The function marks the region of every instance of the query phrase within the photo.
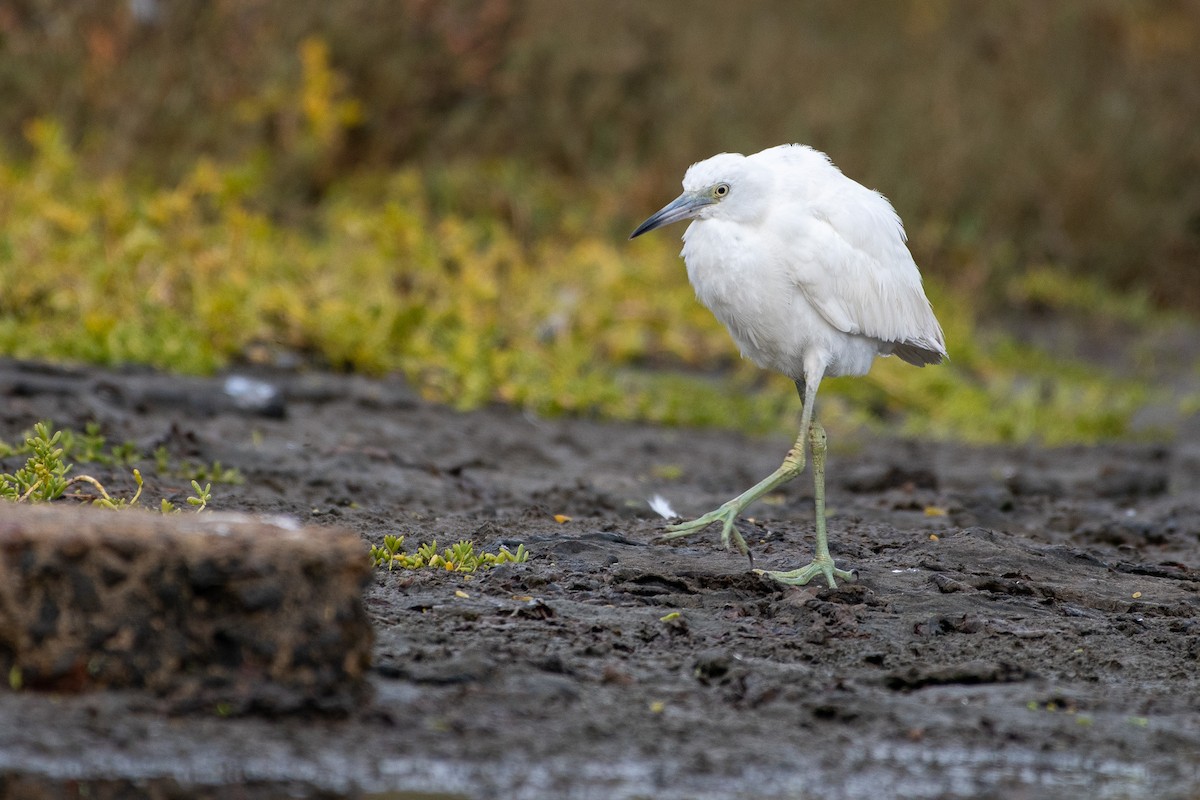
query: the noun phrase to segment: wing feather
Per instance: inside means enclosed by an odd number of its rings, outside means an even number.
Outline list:
[[[815,197],[810,195],[799,209],[794,207],[783,210],[800,229],[792,229],[795,244],[791,249],[793,279],[811,305],[834,327],[846,333],[869,336],[891,346],[891,352],[906,361],[920,366],[941,361],[945,355],[944,336],[923,289],[920,273],[907,248],[902,223],[886,198],[844,177],[840,172],[833,188]]]

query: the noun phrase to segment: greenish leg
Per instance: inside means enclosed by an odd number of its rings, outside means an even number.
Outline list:
[[[814,483],[814,500],[816,515],[816,547],[814,559],[806,566],[790,571],[776,571],[754,570],[778,582],[790,585],[805,585],[818,575],[823,575],[831,588],[836,588],[835,577],[847,582],[857,581],[857,574],[836,568],[828,549],[825,510],[825,461],[827,449],[827,435],[817,422],[812,422],[809,431],[812,450],[812,464]]]
[[[777,487],[797,476],[805,467],[804,433],[803,428],[778,469],[751,488],[714,510],[692,521],[669,526],[663,539],[675,539],[695,533],[715,522],[722,522],[721,543],[727,550],[732,542],[743,556],[749,554],[748,548],[742,536],[735,526],[736,519],[746,507]]]

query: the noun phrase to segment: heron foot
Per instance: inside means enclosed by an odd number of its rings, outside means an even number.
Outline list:
[[[832,558],[827,556],[823,558],[815,558],[809,565],[790,571],[773,571],[758,569],[753,571],[785,585],[803,586],[819,575],[823,575],[831,588],[836,588],[835,577],[847,583],[857,582],[858,577],[857,572],[841,570],[835,567]]]
[[[722,522],[721,542],[724,549],[732,549],[731,544],[744,556],[749,556],[749,550],[743,537],[736,527],[736,521],[744,506],[735,500],[727,502],[718,508],[693,520],[668,526],[661,538],[665,540],[672,540],[696,533],[711,524],[718,522]]]

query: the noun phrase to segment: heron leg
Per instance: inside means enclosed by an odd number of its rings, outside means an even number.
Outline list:
[[[805,436],[803,428],[778,469],[749,489],[716,509],[693,520],[669,526],[662,538],[669,540],[693,534],[715,522],[722,522],[721,543],[727,550],[732,543],[742,555],[749,555],[748,546],[734,524],[745,508],[766,494],[800,474],[805,467]]]
[[[814,501],[816,516],[816,546],[814,558],[808,565],[791,571],[754,570],[778,582],[790,585],[805,585],[818,575],[823,575],[831,588],[836,588],[835,577],[847,582],[857,581],[857,574],[836,568],[828,549],[825,510],[825,460],[827,449],[827,435],[819,423],[813,422],[808,432],[812,448],[812,467],[814,482]]]

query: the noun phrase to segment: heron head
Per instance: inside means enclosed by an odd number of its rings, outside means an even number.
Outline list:
[[[723,153],[691,166],[684,176],[682,194],[642,223],[631,235],[630,239],[663,226],[686,219],[702,219],[720,216],[739,218],[756,208],[763,193],[751,190],[757,179],[744,155]]]

